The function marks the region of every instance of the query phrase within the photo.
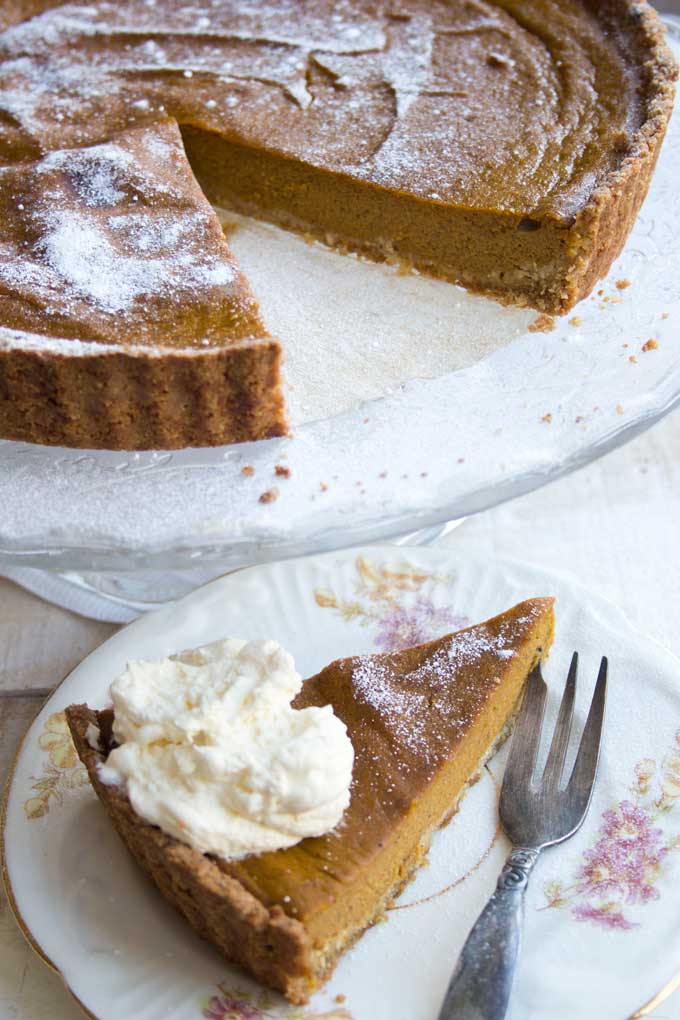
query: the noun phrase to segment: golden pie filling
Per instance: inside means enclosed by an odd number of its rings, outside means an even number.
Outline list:
[[[190,164],[207,199],[379,260],[402,262],[502,300],[561,313],[587,294],[619,253],[646,192],[671,111],[676,68],[657,17],[648,5],[626,0],[448,0],[294,0],[263,0],[259,3],[95,0],[86,5],[34,0],[13,0],[0,19],[0,162],[15,164],[59,150],[78,150],[142,125],[149,130],[168,117],[178,122]],[[209,422],[207,382],[196,390],[197,420],[143,442],[141,432],[119,428],[111,443],[182,445],[183,426],[198,443],[280,433],[285,427],[282,411],[270,407],[253,422],[219,428]],[[41,307],[27,288],[8,304],[1,324],[13,329],[21,320],[16,303]],[[189,348],[202,328],[201,314],[189,311],[175,318]],[[93,438],[83,414],[76,429],[63,422],[61,441],[84,445]],[[47,419],[26,428],[28,438],[51,442]],[[100,340],[83,308],[78,331]],[[166,347],[164,329],[147,324],[159,351]],[[263,400],[262,379],[250,391],[252,408]],[[47,309],[36,333],[53,335]],[[7,410],[0,410],[0,432],[12,431]],[[228,320],[220,336],[227,346],[235,338]],[[210,393],[221,386],[218,373],[209,386]]]

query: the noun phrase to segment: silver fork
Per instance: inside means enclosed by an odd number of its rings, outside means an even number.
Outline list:
[[[538,664],[530,675],[512,740],[500,797],[500,822],[513,847],[499,878],[496,889],[467,938],[452,978],[438,1020],[502,1020],[507,1010],[520,944],[524,896],[529,877],[541,851],[569,838],[580,828],[589,807],[598,764],[606,697],[608,659],[602,658],[597,682],[571,776],[565,786],[563,782],[564,766],[572,724],[579,654],[574,652],[546,765],[540,781],[533,781],[539,747],[547,690]]]

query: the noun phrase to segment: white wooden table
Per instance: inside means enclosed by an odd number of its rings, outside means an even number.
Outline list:
[[[680,654],[680,412],[675,414],[626,447],[570,477],[463,524],[445,542],[488,556],[508,555],[528,560],[546,568],[569,572],[582,583],[620,605],[638,627]],[[77,662],[115,630],[112,625],[86,620],[45,603],[5,581],[0,581],[0,784],[3,780],[22,734],[37,711],[44,696]],[[82,1015],[62,986],[26,945],[3,895],[0,899],[0,1020],[76,1020]],[[657,1020],[680,1020],[680,990],[651,1014]]]

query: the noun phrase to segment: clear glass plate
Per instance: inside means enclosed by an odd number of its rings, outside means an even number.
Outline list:
[[[68,570],[186,569],[214,565],[222,569],[383,538],[464,517],[531,490],[598,457],[653,424],[680,401],[680,119],[674,115],[649,194],[623,254],[597,292],[546,333],[529,330],[537,314],[503,307],[449,285],[335,254],[270,227],[232,220],[231,242],[262,301],[267,321],[286,343],[294,438],[217,449],[140,453],[87,452],[0,442],[0,563]],[[667,18],[675,53],[680,53],[680,20]],[[333,416],[319,419],[322,407],[334,411]],[[277,464],[290,472],[289,478],[275,472]]]

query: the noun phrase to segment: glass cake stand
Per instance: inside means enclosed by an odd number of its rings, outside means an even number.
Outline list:
[[[624,251],[596,292],[554,325],[534,312],[504,307],[446,284],[332,252],[269,226],[225,215],[231,243],[262,302],[266,322],[285,343],[293,438],[213,449],[135,453],[66,450],[0,441],[0,570],[22,566],[60,572],[63,580],[141,609],[182,593],[203,579],[244,565],[407,535],[410,542],[430,540],[451,523],[527,492],[584,465],[642,432],[680,403],[680,116],[675,112],[648,196]],[[670,42],[680,55],[680,19],[667,17]]]

